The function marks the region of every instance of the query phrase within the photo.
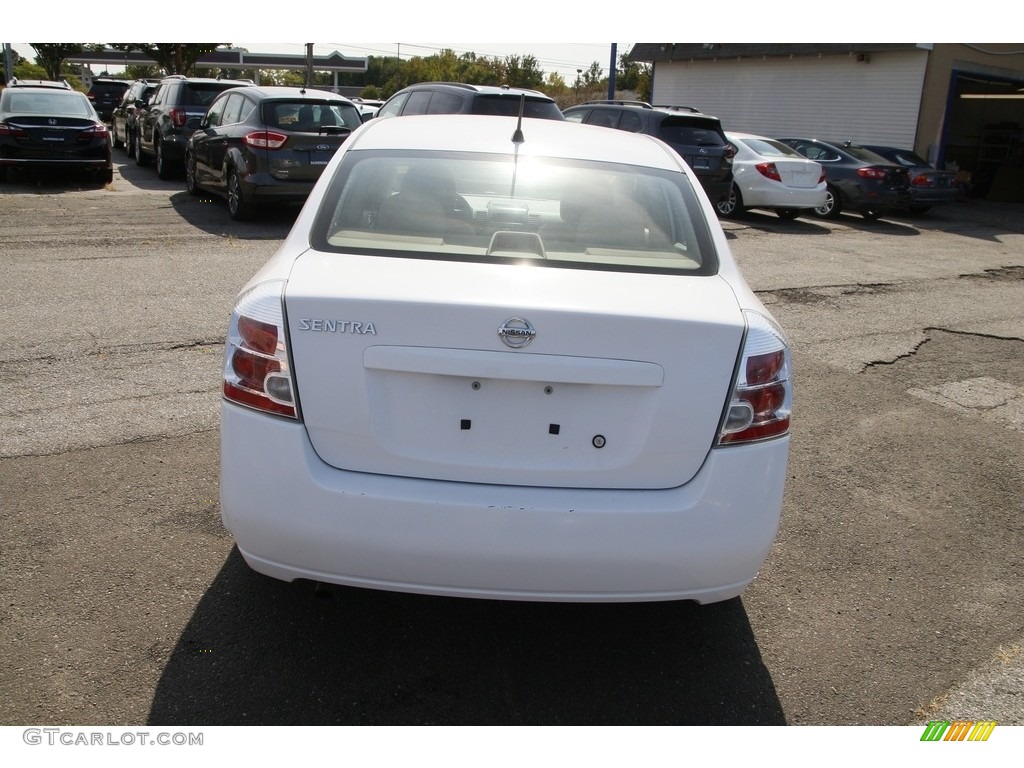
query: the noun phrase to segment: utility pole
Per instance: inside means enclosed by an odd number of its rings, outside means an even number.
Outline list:
[[[314,59],[313,50],[314,43],[306,43],[306,87],[308,88],[312,86],[313,80],[313,63]]]
[[[610,72],[608,82],[608,101],[614,100],[615,96],[616,84],[617,50],[617,43],[611,43],[610,66]]]
[[[4,43],[4,68],[6,81],[9,82],[13,79],[14,75],[13,70],[14,64],[12,48],[10,43]]]

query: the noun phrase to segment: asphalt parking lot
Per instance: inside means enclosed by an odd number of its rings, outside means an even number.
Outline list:
[[[8,285],[0,312],[5,342],[0,352],[0,554],[0,724],[16,724],[708,724],[908,725],[943,716],[1024,725],[1024,341],[1024,218],[1020,206],[969,201],[914,218],[785,221],[759,212],[722,225],[750,283],[788,331],[794,350],[796,397],[791,460],[781,532],[761,575],[740,599],[718,604],[562,605],[460,600],[282,584],[250,572],[220,524],[218,502],[218,403],[223,338],[235,293],[285,237],[296,212],[277,210],[248,225],[231,222],[221,202],[188,197],[183,182],[165,182],[116,153],[115,181],[106,188],[26,181],[0,186],[0,264]]]

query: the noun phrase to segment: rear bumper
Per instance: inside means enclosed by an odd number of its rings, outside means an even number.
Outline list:
[[[779,184],[770,186],[766,184],[761,186],[752,185],[745,190],[741,187],[744,205],[748,207],[771,208],[813,209],[824,205],[826,197],[826,190],[824,184],[819,188],[804,189],[784,186]]]
[[[955,187],[948,189],[932,189],[911,187],[910,200],[909,204],[912,206],[925,205],[934,205],[955,202],[959,199],[960,191]]]
[[[315,181],[302,181],[282,180],[275,178],[268,173],[249,174],[240,180],[248,198],[258,202],[275,200],[284,201],[301,201],[307,198],[315,185]]]
[[[521,487],[435,481],[342,471],[323,463],[313,451],[302,424],[263,415],[224,401],[221,411],[221,515],[247,563],[258,572],[283,580],[307,579],[359,587],[448,596],[544,601],[624,602],[666,600],[720,601],[737,596],[751,582],[771,549],[779,523],[788,454],[788,438],[747,446],[712,450],[701,471],[685,487],[642,491]]]

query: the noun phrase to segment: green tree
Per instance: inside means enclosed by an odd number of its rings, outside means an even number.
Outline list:
[[[83,52],[83,45],[79,43],[30,43],[36,54],[36,62],[46,70],[46,79],[55,80],[61,80],[66,58]]]
[[[511,55],[504,58],[505,71],[504,84],[514,87],[539,89],[544,81],[544,73],[539,67],[537,59],[531,55],[522,57]]]
[[[593,61],[587,70],[582,73],[581,82],[582,87],[590,90],[600,88],[604,79],[603,70],[597,61]]]
[[[635,62],[630,60],[627,54],[621,54],[616,72],[616,85],[617,89],[639,92],[649,91],[650,75],[650,64],[643,62]]]

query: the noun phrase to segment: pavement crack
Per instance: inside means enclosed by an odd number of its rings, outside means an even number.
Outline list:
[[[881,360],[869,361],[862,366],[860,373],[864,373],[868,370],[877,367],[894,365],[903,360],[915,356],[925,344],[931,341],[931,337],[927,336],[915,345],[912,349],[907,352],[888,360]]]

